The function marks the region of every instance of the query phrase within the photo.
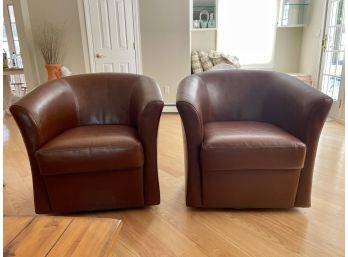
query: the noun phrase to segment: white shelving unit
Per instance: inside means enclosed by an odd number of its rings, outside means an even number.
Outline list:
[[[213,31],[217,30],[217,28],[192,28],[191,31]]]

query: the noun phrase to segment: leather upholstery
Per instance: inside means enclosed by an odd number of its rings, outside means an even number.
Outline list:
[[[40,171],[42,175],[55,175],[87,172],[110,171],[142,167],[144,162],[142,146],[137,137],[136,129],[123,125],[90,125],[88,126],[82,126],[70,129],[66,131],[54,138],[36,152],[36,157],[40,167]]]
[[[244,70],[225,70],[221,71],[206,72],[187,77],[180,83],[177,94],[177,107],[181,116],[185,136],[186,182],[186,202],[188,206],[199,207],[269,207],[309,207],[314,163],[318,141],[322,128],[332,104],[332,99],[317,90],[290,76],[276,72]],[[278,137],[282,137],[281,144],[288,144],[291,155],[277,153],[283,160],[273,160],[274,170],[269,169],[271,164],[264,157],[260,158],[260,152],[249,152],[248,158],[253,164],[247,164],[246,154],[236,161],[226,160],[228,155],[230,159],[236,157],[227,153],[225,159],[221,156],[216,156],[221,162],[217,163],[215,159],[207,159],[201,154],[203,142],[227,145],[219,140],[219,133],[230,133],[226,131],[215,131],[214,124],[222,122],[260,122],[272,125],[272,137],[276,131]],[[266,189],[277,183],[281,186],[288,188],[287,193],[272,204],[272,198],[266,201],[267,197],[259,198],[263,204],[257,206],[257,197],[251,202],[249,196],[239,195],[247,204],[242,204],[229,200],[237,191],[231,187],[240,180],[240,187],[249,186],[246,182],[251,179],[253,174],[259,174],[262,170],[267,178],[261,188]],[[261,133],[254,130],[249,132],[259,134],[254,143],[252,134],[246,138],[246,129],[240,126],[230,130],[231,134],[244,135],[243,138],[235,136],[227,136],[232,148],[242,149],[244,143],[253,141],[253,145],[267,144],[267,148],[271,147],[273,139],[264,137],[268,129]],[[220,185],[220,191],[227,195],[211,195],[223,180],[226,186]],[[275,171],[289,170],[290,167],[293,173],[283,172],[274,176]],[[218,204],[214,206],[211,197],[208,201],[207,194],[214,198]],[[292,183],[286,184],[289,179],[283,179],[290,174]],[[235,149],[228,149],[231,153],[236,154]],[[305,159],[302,167],[303,155],[305,150]],[[234,172],[219,172],[223,169]],[[204,171],[203,167],[209,167],[209,171]],[[227,186],[228,181],[232,182],[231,186]],[[216,167],[214,173],[210,170]],[[269,184],[265,182],[275,180]],[[268,189],[271,196],[272,189]],[[259,193],[256,189],[255,196]],[[215,181],[211,180],[215,176]]]
[[[32,170],[35,207],[37,213],[67,212],[111,208],[134,207],[147,205],[158,204],[160,200],[157,170],[157,134],[160,116],[163,108],[163,103],[160,91],[156,83],[152,79],[145,76],[130,74],[101,73],[78,75],[48,82],[38,87],[11,107],[10,109],[19,127],[26,146]],[[73,194],[82,193],[83,203],[76,198],[69,198],[69,203],[60,203],[64,200],[58,196],[63,190],[65,194]],[[96,181],[104,184],[104,193],[113,192],[114,194],[103,199]],[[134,196],[125,192],[134,192]],[[72,148],[79,149],[75,152]],[[126,190],[125,184],[129,185]],[[88,199],[83,197],[89,195]]]
[[[203,170],[213,170],[217,171],[226,170],[258,170],[262,169],[272,170],[276,169],[278,170],[299,169],[303,168],[306,146],[298,139],[281,129],[273,125],[267,123],[247,121],[233,121],[231,122],[218,122],[206,123],[204,130],[204,139],[202,143],[201,154],[201,165]]]

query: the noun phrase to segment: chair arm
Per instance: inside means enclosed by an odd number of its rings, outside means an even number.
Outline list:
[[[55,80],[55,81],[44,84],[38,87],[27,95],[11,106],[10,110],[20,130],[28,151],[30,152],[34,152],[51,139],[67,129],[77,125],[77,113],[75,99],[70,87],[64,80]]]
[[[208,98],[207,89],[201,78],[197,76],[191,76],[184,79],[180,84],[177,93],[177,98],[176,105],[181,117],[184,133],[186,172],[186,202],[188,206],[197,207],[202,206],[201,189],[201,169],[199,159],[200,161],[200,152],[204,134],[204,124],[208,118],[209,103]]]
[[[47,192],[45,183],[40,173],[37,161],[35,157],[35,152],[43,145],[60,133],[67,129],[76,125],[77,123],[76,106],[74,98],[70,88],[64,80],[58,80],[44,84],[38,87],[27,95],[11,106],[10,110],[20,130],[26,147],[30,163],[32,174],[35,209],[36,214],[52,212]]]
[[[272,79],[273,89],[268,99],[273,99],[265,102],[265,116],[267,121],[276,125],[286,130],[304,142],[307,146],[305,162],[301,173],[296,200],[295,206],[299,206],[306,207],[310,206],[310,198],[313,170],[318,143],[321,131],[331,107],[333,101],[330,97],[307,85],[303,82],[297,79],[284,74],[275,73]]]
[[[164,103],[163,102],[160,90],[156,82],[150,78],[141,75],[139,82],[134,87],[131,98],[130,110],[131,120],[132,124],[137,127],[138,135],[143,147],[145,160],[144,167],[144,191],[145,205],[159,204],[160,198],[158,178],[157,155],[157,139],[159,123]]]

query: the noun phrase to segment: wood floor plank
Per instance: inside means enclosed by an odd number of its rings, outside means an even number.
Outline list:
[[[28,226],[12,241],[4,249],[4,256],[10,256],[27,257],[29,256],[42,257],[46,256],[63,233],[72,220],[71,218],[59,217],[41,216],[40,218],[36,218],[31,222],[30,226]]]
[[[69,257],[77,256],[90,257],[100,257],[109,256],[112,244],[114,244],[121,227],[121,220],[111,219],[79,218],[81,219],[73,219],[70,225],[64,232],[54,247],[47,256],[50,257],[62,257],[60,256]]]
[[[122,229],[116,243],[111,252],[111,256],[130,256],[134,257],[153,256],[219,256],[257,257],[261,256],[272,257],[302,256],[315,257],[337,257],[344,256],[344,168],[345,138],[343,125],[333,121],[326,122],[320,139],[314,173],[313,183],[312,208],[297,208],[290,210],[205,210],[185,207],[185,180],[182,131],[179,115],[173,114],[164,114],[161,119],[159,132],[158,147],[159,176],[161,193],[161,205],[140,209],[120,210],[81,214],[77,216],[92,216],[122,219],[123,223]],[[4,189],[5,204],[4,209],[5,214],[34,214],[30,169],[23,143],[16,125],[11,117],[5,117],[4,122],[8,135],[4,137],[4,174],[6,185]]]
[[[9,216],[4,219],[3,227],[4,225],[3,236],[4,236],[3,241],[3,246],[4,248],[8,247],[8,244],[13,240],[31,223],[34,218],[33,216],[20,217],[14,216]]]
[[[126,244],[119,240],[117,243],[117,245],[115,245],[111,251],[110,257],[121,257],[119,256],[126,257],[140,257],[140,254],[139,254],[133,249],[128,248]]]

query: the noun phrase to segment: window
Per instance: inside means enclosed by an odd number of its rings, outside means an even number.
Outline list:
[[[10,69],[6,70],[6,75],[4,69],[4,75],[9,76],[8,83],[4,83],[4,88],[4,90],[10,90],[11,94],[21,98],[25,94],[27,89],[23,67],[20,45],[18,36],[14,11],[12,0],[4,0],[3,21],[3,51],[5,51],[7,55],[9,67],[15,69]],[[16,55],[16,65],[12,65],[11,61],[11,57],[14,51]],[[5,89],[7,85],[10,89]]]
[[[22,64],[21,52],[20,47],[19,40],[17,32],[16,23],[13,6],[12,4],[7,4],[3,14],[3,49],[6,53],[9,61],[13,52],[15,52],[17,56],[17,60],[18,62],[17,66],[19,67],[23,67]]]
[[[240,60],[242,66],[257,67],[271,67],[273,60],[273,52],[275,39],[277,12],[277,0],[246,0],[242,1],[238,0],[219,0],[218,11],[218,30],[217,45],[218,51],[237,56]]]
[[[7,38],[5,25],[4,23],[4,19],[3,22],[3,49],[6,53],[8,58],[10,57],[10,53],[9,46]]]

